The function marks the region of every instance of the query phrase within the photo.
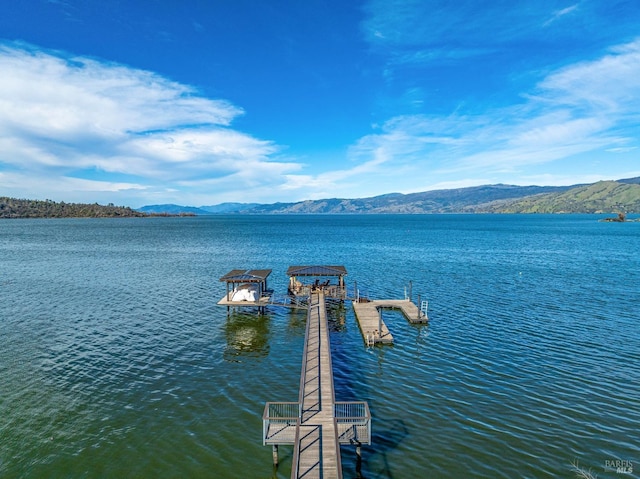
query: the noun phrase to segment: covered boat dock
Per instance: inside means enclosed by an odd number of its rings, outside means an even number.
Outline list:
[[[255,269],[251,270],[239,269],[234,269],[220,278],[220,281],[226,283],[226,294],[217,304],[227,306],[227,311],[231,307],[256,306],[262,309],[268,304],[273,293],[267,286],[267,279],[273,270],[269,269]]]
[[[287,271],[289,278],[288,294],[292,296],[299,296],[308,297],[314,292],[323,292],[326,299],[337,299],[343,301],[346,299],[346,287],[344,278],[347,274],[345,266],[325,265],[312,265],[310,266],[290,266]]]

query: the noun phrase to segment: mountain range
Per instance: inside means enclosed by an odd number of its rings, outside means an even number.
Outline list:
[[[200,215],[223,214],[389,214],[466,213],[640,213],[640,177],[612,181],[600,181],[595,183],[566,186],[520,186],[499,184],[455,189],[437,190],[408,194],[392,193],[368,198],[307,200],[298,202],[265,204],[251,203],[225,203],[209,206],[191,207],[172,204],[144,206],[137,211],[154,214],[182,214],[186,213]]]

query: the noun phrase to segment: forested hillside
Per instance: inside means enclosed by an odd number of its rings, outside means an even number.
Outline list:
[[[103,206],[96,203],[92,204],[88,204],[57,202],[49,200],[33,200],[17,199],[5,197],[0,197],[0,218],[54,218],[77,217],[144,217],[149,215],[136,211],[128,207],[111,205]]]

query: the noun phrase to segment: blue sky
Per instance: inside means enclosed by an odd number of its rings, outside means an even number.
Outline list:
[[[499,183],[526,185],[565,185],[640,176],[640,4],[636,0],[498,1],[398,0],[342,1],[156,0],[26,0],[0,3],[0,196],[73,202],[108,203],[138,207],[150,204],[210,205],[225,202],[284,202],[334,197],[352,198]]]

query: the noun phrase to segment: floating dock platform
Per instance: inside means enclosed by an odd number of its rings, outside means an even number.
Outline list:
[[[429,321],[426,312],[421,311],[412,301],[406,299],[404,300],[379,300],[360,302],[352,302],[356,318],[360,327],[361,332],[365,341],[368,346],[378,343],[385,344],[389,344],[393,343],[393,338],[388,328],[382,319],[381,310],[385,309],[400,310],[408,321],[412,323],[425,323]]]

